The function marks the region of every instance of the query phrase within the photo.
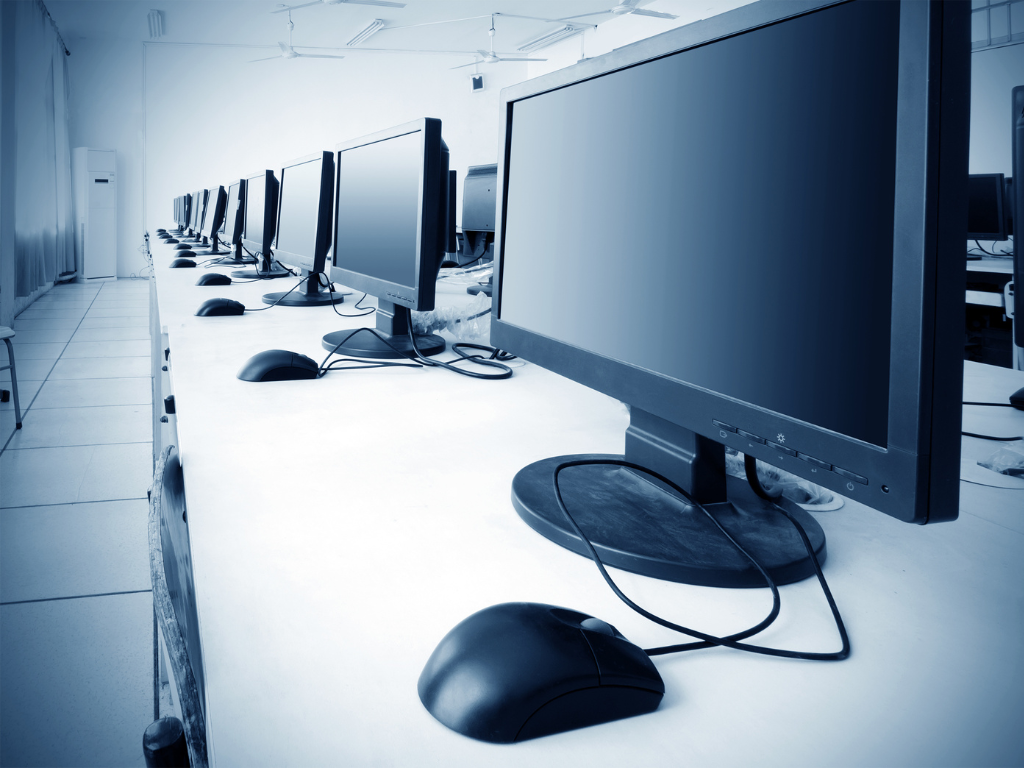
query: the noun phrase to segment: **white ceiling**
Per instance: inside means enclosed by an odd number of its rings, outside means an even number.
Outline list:
[[[350,4],[316,5],[292,11],[294,47],[341,47],[376,17],[384,20],[388,26],[400,26],[479,16],[484,18],[407,29],[383,30],[359,47],[366,49],[426,49],[434,51],[472,51],[489,48],[488,31],[491,13],[558,18],[608,9],[619,0],[407,0],[405,9]],[[151,8],[163,11],[165,34],[159,42],[239,45],[276,48],[277,41],[287,41],[287,13],[272,14],[279,6],[277,0],[45,0],[50,11],[73,55],[75,39],[98,39],[122,42],[150,41],[147,16]],[[641,0],[640,7],[680,15],[677,22],[638,17],[593,16],[579,21],[600,24],[617,18],[619,23],[642,23],[666,29],[716,14],[719,0]],[[498,15],[495,20],[494,50],[509,53],[528,41],[557,29],[562,25]]]

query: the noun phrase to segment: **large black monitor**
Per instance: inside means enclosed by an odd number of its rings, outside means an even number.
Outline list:
[[[245,178],[229,185],[226,196],[225,210],[221,232],[219,236],[220,241],[233,248],[231,255],[223,257],[214,263],[220,265],[240,265],[254,263],[255,259],[244,256],[242,249],[242,236],[244,228],[244,216]]]
[[[254,269],[234,271],[231,276],[241,278],[263,278],[284,277],[292,274],[276,263],[273,257],[272,249],[276,228],[277,201],[279,184],[273,170],[264,170],[246,177],[244,211],[245,223],[243,228],[242,241],[243,248],[250,250],[257,261]]]
[[[725,475],[726,447],[795,474],[901,520],[920,524],[956,519],[958,512],[964,304],[969,92],[969,3],[855,2],[755,3],[502,90],[497,265],[492,344],[629,404],[624,457],[673,480],[709,509],[782,584],[814,573],[793,527],[742,481]],[[715,586],[764,586],[755,569],[683,499],[634,470],[601,465],[571,467],[560,476],[564,501],[608,564],[664,578]],[[512,487],[518,514],[536,530],[576,552],[586,551],[556,504],[551,476],[561,456],[521,469]],[[820,556],[826,551],[822,530],[806,512],[801,517]]]
[[[324,291],[321,285],[327,255],[331,248],[335,161],[333,152],[325,151],[289,162],[281,169],[275,260],[301,269],[305,278],[304,291],[270,293],[263,296],[264,302],[286,306],[318,306],[341,302],[343,295],[340,291]]]
[[[441,136],[441,120],[424,118],[338,145],[336,168],[335,224],[331,280],[378,297],[375,330],[397,348],[410,354],[413,350],[409,337],[410,310],[426,311],[434,308],[436,278],[445,252],[449,169],[449,151]],[[325,335],[322,346],[345,355],[376,358],[400,358],[401,354],[371,333],[345,330]],[[416,344],[422,355],[436,354],[444,349],[444,341],[438,335],[416,337]]]
[[[185,194],[182,198],[183,205],[182,210],[182,216],[181,229],[183,231],[188,230],[192,212],[192,198],[191,194]]]
[[[967,238],[990,241],[1001,241],[1008,239],[1007,226],[1007,216],[1009,212],[1004,200],[1005,180],[1003,173],[994,174],[971,174],[968,180],[968,211]]]
[[[192,240],[198,242],[200,238],[200,231],[202,226],[206,203],[207,190],[200,189],[195,192],[192,197],[193,202],[191,220],[190,218],[189,228]]]

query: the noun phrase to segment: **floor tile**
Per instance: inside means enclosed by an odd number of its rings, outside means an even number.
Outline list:
[[[144,499],[18,508],[0,510],[0,602],[6,602],[89,595],[116,592],[146,590],[151,587],[148,554],[148,502]]]
[[[104,341],[90,342],[72,342],[68,344],[62,355],[62,359],[85,358],[130,357],[146,356],[151,354],[151,342],[147,339],[133,340]]]
[[[81,328],[73,335],[73,341],[104,341],[113,340],[146,339],[150,338],[148,324],[144,326],[121,328]]]
[[[152,377],[140,377],[138,378],[66,380],[49,380],[42,388],[32,408],[66,408],[115,405],[148,405],[152,403]]]
[[[40,318],[57,319],[76,319],[80,320],[88,310],[87,308],[69,309],[63,308],[61,304],[57,304],[52,308],[39,307],[35,303],[22,312],[16,319]]]
[[[135,316],[106,316],[98,317],[90,315],[81,320],[79,328],[83,329],[96,328],[138,328],[143,327],[148,328],[150,321],[149,313]]]
[[[29,344],[19,344],[15,352],[15,359],[17,364],[24,360],[34,359],[47,360],[55,360],[61,355],[65,348],[65,343],[59,342],[51,343]],[[0,361],[6,362],[6,347],[4,346],[0,351]]]
[[[98,379],[144,377],[150,374],[152,370],[152,362],[150,357],[109,357],[107,358],[83,358],[61,359],[57,361],[49,375],[49,380],[78,379]]]
[[[14,320],[14,325],[12,326],[15,331],[40,330],[65,329],[75,329],[81,321],[81,318],[63,318],[25,317],[21,315]]]
[[[16,424],[14,411],[12,410],[4,410],[0,411],[0,450],[7,444],[8,441],[16,431]],[[23,412],[23,420],[28,416]]]
[[[140,498],[145,498],[152,479],[152,445],[143,443],[128,444],[7,450],[0,456],[0,508]]]
[[[87,309],[92,305],[93,299],[89,298],[65,297],[46,297],[44,296],[36,300],[31,306],[41,309],[51,308],[74,309]]]
[[[122,311],[129,310],[133,312],[148,311],[149,307],[149,301],[147,297],[125,297],[125,298],[106,300],[98,298],[94,301],[90,311],[105,310],[113,310]]]
[[[39,391],[44,382],[41,380],[26,380],[19,376],[18,383],[19,396],[21,408],[23,413]],[[8,402],[0,403],[0,411],[14,410],[13,394]],[[11,387],[3,387],[9,390]]]
[[[149,318],[149,307],[126,307],[119,309],[112,307],[92,307],[85,316],[85,320],[99,320],[111,317],[128,317]]]
[[[21,380],[45,380],[56,362],[49,359],[21,359],[18,348],[15,348],[15,358],[16,372],[20,384]],[[10,370],[0,371],[0,383],[8,384],[11,380]],[[6,363],[5,357],[0,354],[0,359]]]
[[[73,328],[67,329],[54,329],[18,331],[16,335],[12,340],[16,347],[20,344],[33,344],[42,343],[65,342],[70,341],[75,332]]]
[[[153,660],[153,617],[152,594],[146,593],[0,606],[0,645],[5,649],[0,659],[0,732],[0,764],[7,766],[144,766],[141,736],[153,718],[154,677]]]
[[[150,443],[152,439],[152,409],[150,405],[116,405],[108,406],[65,408],[33,408],[23,416],[23,429],[17,432],[8,445],[8,449],[19,449],[143,442]],[[13,412],[9,417],[13,425]],[[4,418],[10,412],[4,410]]]

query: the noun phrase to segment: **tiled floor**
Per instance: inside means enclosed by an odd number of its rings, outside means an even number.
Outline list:
[[[144,766],[141,743],[144,730],[156,717],[159,688],[148,558],[146,493],[152,478],[152,400],[148,320],[149,283],[138,279],[87,285],[59,285],[42,296],[14,320],[14,342],[24,429],[14,430],[13,402],[0,404],[0,766]],[[9,371],[0,380],[9,389]]]

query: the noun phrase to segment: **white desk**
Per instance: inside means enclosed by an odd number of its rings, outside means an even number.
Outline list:
[[[792,662],[715,649],[656,659],[668,691],[659,709],[650,715],[509,746],[493,746],[457,735],[434,720],[419,703],[415,682],[438,640],[466,615],[497,602],[524,600],[563,605],[604,618],[642,647],[679,641],[678,637],[632,613],[603,583],[592,563],[542,538],[517,518],[509,499],[512,476],[538,458],[576,452],[622,452],[627,416],[621,404],[535,366],[524,366],[507,382],[480,382],[437,370],[384,369],[331,374],[320,380],[256,384],[239,381],[234,374],[250,354],[278,346],[322,360],[321,335],[364,322],[337,318],[329,308],[281,308],[240,317],[193,317],[203,298],[224,295],[258,307],[261,293],[288,288],[292,281],[194,288],[200,269],[167,270],[171,247],[157,244],[154,255],[160,315],[169,335],[206,679],[209,753],[213,765],[536,766],[995,765],[1024,764],[1024,491],[961,483],[961,518],[953,523],[916,528],[850,502],[840,511],[816,515],[829,539],[825,570],[851,635],[853,656],[843,663]],[[621,586],[643,605],[668,617],[721,635],[755,624],[771,606],[766,590],[733,591],[688,587],[617,572]],[[839,647],[826,605],[814,580],[782,588],[783,614],[761,641],[791,648],[827,650]],[[1024,383],[1024,374],[968,364],[967,398],[1003,397]],[[1024,412],[990,408],[972,428],[1024,435]],[[991,442],[966,453],[994,452]]]

